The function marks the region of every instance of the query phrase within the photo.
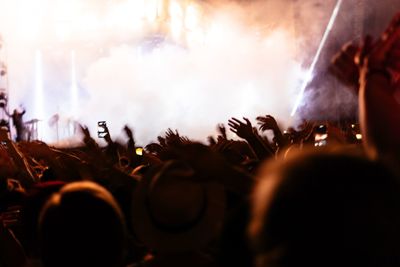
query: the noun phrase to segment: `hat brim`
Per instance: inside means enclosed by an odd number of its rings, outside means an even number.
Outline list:
[[[169,232],[158,227],[154,224],[145,203],[149,188],[152,181],[152,177],[144,177],[138,185],[133,195],[132,212],[132,221],[134,232],[141,241],[150,248],[161,251],[181,251],[198,249],[203,247],[209,243],[218,234],[223,222],[225,207],[225,192],[222,186],[216,183],[204,183],[198,185],[203,187],[207,201],[207,205],[205,208],[204,216],[195,224],[191,228],[181,232]]]

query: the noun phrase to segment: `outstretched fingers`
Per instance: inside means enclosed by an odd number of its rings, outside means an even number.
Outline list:
[[[247,126],[250,126],[251,128],[251,123],[248,118],[243,117],[243,118],[246,122]]]

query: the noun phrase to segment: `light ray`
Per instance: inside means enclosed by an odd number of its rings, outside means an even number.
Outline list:
[[[73,116],[76,115],[78,115],[77,110],[78,112],[79,102],[79,91],[77,83],[76,70],[76,54],[74,50],[72,50],[71,53],[71,86],[70,90],[71,94],[71,111]]]
[[[36,50],[35,61],[35,93],[34,98],[35,96],[35,105],[34,114],[38,120],[44,120],[45,118],[44,96],[43,75],[43,64],[42,53],[40,50]],[[38,137],[39,139],[43,139],[44,131],[41,126],[39,128]]]
[[[303,98],[304,93],[310,81],[312,80],[315,67],[319,60],[322,51],[328,38],[331,31],[335,22],[341,6],[343,0],[338,0],[333,11],[330,19],[323,36],[319,45],[318,49],[310,67],[305,75],[305,77],[300,88],[300,92],[296,100],[295,104],[291,113],[291,117],[295,115],[301,102]]]

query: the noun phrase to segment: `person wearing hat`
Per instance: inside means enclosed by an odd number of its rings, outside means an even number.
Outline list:
[[[218,236],[224,216],[225,204],[225,193],[223,187],[215,182],[204,182],[191,167],[180,161],[169,161],[162,166],[156,174],[142,178],[136,189],[133,199],[133,212],[132,221],[134,230],[139,240],[145,244],[150,250],[154,251],[153,259],[143,262],[142,266],[215,266],[212,258],[201,252],[212,241]]]

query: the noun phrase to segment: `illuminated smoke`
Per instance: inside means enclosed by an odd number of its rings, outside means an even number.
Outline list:
[[[39,50],[37,50],[35,56],[35,86],[34,99],[35,97],[34,106],[34,113],[36,118],[42,121],[46,119],[45,113],[45,101],[43,81],[43,63],[42,52]],[[46,134],[44,128],[45,127],[40,127],[38,134],[39,139],[46,139]]]
[[[333,10],[332,15],[329,21],[323,36],[319,45],[316,53],[314,58],[308,71],[307,71],[301,86],[299,95],[297,96],[295,104],[291,113],[291,117],[295,115],[300,104],[303,99],[304,92],[308,85],[311,80],[312,80],[315,67],[320,57],[322,51],[324,47],[330,33],[334,25],[341,6],[342,4],[342,0],[338,0]]]
[[[114,129],[119,129],[126,121],[135,127],[139,140],[148,141],[168,127],[176,128],[185,134],[198,139],[203,139],[212,132],[217,123],[226,121],[232,116],[247,116],[254,119],[257,115],[270,113],[282,118],[288,118],[293,100],[292,88],[296,88],[302,74],[301,66],[290,57],[287,34],[283,31],[273,32],[262,41],[241,31],[236,32],[231,28],[229,34],[224,34],[226,30],[225,25],[220,25],[221,29],[214,29],[209,33],[214,35],[206,46],[184,50],[178,47],[165,44],[158,48],[137,57],[135,48],[125,45],[113,48],[110,55],[101,59],[90,66],[84,84],[91,96],[88,105],[84,107],[85,112],[81,119],[89,124],[95,118],[108,121]]]
[[[76,63],[76,54],[74,50],[72,50],[71,53],[71,89],[70,87],[71,93],[71,115],[73,116],[77,116],[79,109],[78,111],[79,105],[79,90],[77,82]]]
[[[114,0],[0,0],[0,32],[4,35],[9,53],[10,85],[13,105],[19,102],[26,103],[28,116],[43,119],[43,125],[54,114],[59,113],[62,121],[69,121],[73,116],[87,125],[95,134],[97,121],[106,120],[113,135],[117,135],[125,122],[134,127],[138,140],[143,143],[154,140],[159,133],[169,127],[176,128],[185,134],[204,140],[218,122],[225,122],[232,116],[253,118],[262,114],[272,114],[282,121],[288,121],[302,80],[309,74],[301,68],[302,63],[314,52],[322,34],[318,31],[310,31],[305,27],[295,34],[293,28],[292,1],[285,0],[267,1],[255,1],[244,5],[220,1],[213,4],[209,1]],[[39,47],[42,54],[42,66],[45,70],[41,87],[45,90],[40,97],[33,93],[34,82],[38,76],[31,59]],[[40,99],[45,105],[46,117],[35,109],[37,105],[32,99]],[[305,47],[297,45],[303,41],[299,36],[314,45]],[[316,28],[326,24],[318,22],[308,26]],[[309,18],[316,14],[307,10]],[[326,1],[330,9],[332,1]],[[299,12],[304,12],[298,3]]]

